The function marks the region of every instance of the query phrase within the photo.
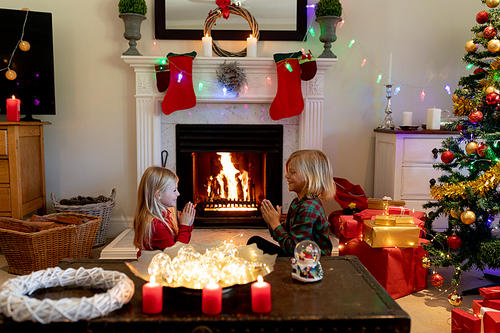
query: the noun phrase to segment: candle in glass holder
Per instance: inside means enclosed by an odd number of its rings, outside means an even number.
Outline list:
[[[212,37],[209,37],[208,34],[204,37],[202,37],[203,51],[203,56],[208,57],[212,57]]]
[[[264,281],[263,280],[262,276],[258,275],[258,281],[252,284],[251,287],[252,311],[256,313],[267,313],[271,311],[271,288],[270,284]]]
[[[251,35],[247,39],[247,57],[257,57],[257,38],[256,38]]]
[[[151,276],[149,283],[145,283],[142,288],[143,298],[143,312],[149,314],[156,314],[161,312],[163,308],[163,286],[156,282],[154,276]]]
[[[7,121],[11,121],[16,122],[20,121],[20,100],[15,98],[13,94],[12,98],[6,99],[6,101]]]
[[[222,309],[222,287],[216,283],[213,279],[210,279],[210,282],[203,287],[202,292],[202,313],[210,315],[215,315],[220,313]]]

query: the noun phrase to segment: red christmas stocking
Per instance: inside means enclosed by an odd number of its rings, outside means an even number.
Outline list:
[[[296,53],[278,54],[274,54],[274,59],[276,63],[277,69],[278,84],[277,93],[272,103],[269,111],[271,119],[276,120],[284,118],[296,116],[302,113],[304,106],[304,102],[301,89],[301,70],[298,59],[303,54],[300,52],[294,52]]]
[[[192,53],[180,54],[169,53],[167,57],[169,61],[170,73],[170,80],[168,88],[162,103],[162,110],[164,114],[168,115],[176,111],[191,108],[196,106],[196,97],[194,91],[192,80],[192,67],[193,61],[197,54],[194,50]]]

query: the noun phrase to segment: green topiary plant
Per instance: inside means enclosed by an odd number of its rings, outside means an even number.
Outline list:
[[[147,11],[147,6],[145,0],[120,0],[118,5],[119,13],[134,13],[144,15],[146,15]]]
[[[316,17],[329,16],[335,16],[340,17],[342,13],[342,6],[339,0],[320,0],[317,4],[315,9],[315,13]]]

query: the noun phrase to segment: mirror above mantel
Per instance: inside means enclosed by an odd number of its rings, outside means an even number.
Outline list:
[[[248,10],[258,23],[260,34],[260,40],[285,41],[303,41],[306,35],[307,21],[307,0],[239,0],[241,7]],[[216,9],[215,0],[155,0],[155,39],[202,40],[204,24],[210,10]],[[215,40],[245,40],[251,32],[248,21],[242,17],[233,14],[226,20],[220,17],[211,30],[212,36]]]

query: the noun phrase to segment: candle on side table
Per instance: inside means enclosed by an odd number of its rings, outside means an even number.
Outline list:
[[[271,287],[269,283],[263,281],[262,276],[258,275],[258,281],[252,284],[251,287],[252,311],[256,313],[267,313],[271,311]]]
[[[6,99],[7,122],[8,121],[16,122],[20,121],[20,100],[15,98],[13,94],[12,98]]]
[[[207,35],[204,37],[202,37],[203,55],[203,56],[208,57],[212,57],[212,37],[210,37]]]
[[[406,112],[403,112],[403,126],[412,126],[412,112],[408,111],[404,111]]]
[[[256,38],[251,35],[247,39],[247,57],[257,57],[257,38]]]
[[[142,288],[143,304],[143,312],[149,314],[156,314],[161,312],[163,308],[163,286],[156,282],[154,276],[151,276],[149,283],[145,283]]]
[[[441,109],[434,108],[430,108],[427,112],[427,118],[426,129],[429,130],[439,130],[440,128]]]
[[[210,279],[210,282],[203,287],[202,294],[202,313],[210,315],[215,315],[220,313],[222,309],[222,287],[216,283],[213,279]]]

